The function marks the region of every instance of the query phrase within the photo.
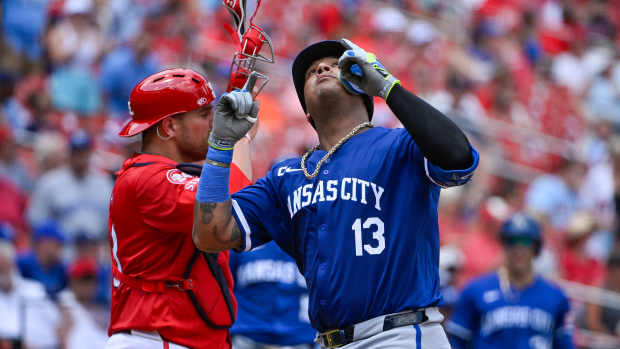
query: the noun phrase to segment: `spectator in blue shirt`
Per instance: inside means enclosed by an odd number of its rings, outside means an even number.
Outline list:
[[[56,294],[67,286],[68,277],[66,267],[61,259],[63,245],[66,240],[64,234],[55,222],[50,221],[35,227],[33,234],[34,243],[32,251],[18,257],[17,262],[21,275],[26,278],[37,280],[43,284],[47,293],[53,298]]]
[[[15,236],[15,232],[13,227],[12,227],[10,223],[2,221],[1,223],[0,221],[0,241],[8,241],[12,243],[14,243]]]
[[[15,51],[27,54],[30,59],[36,59],[41,57],[41,37],[45,26],[47,9],[49,0],[31,0],[27,1],[21,0],[3,0],[0,4],[1,8],[0,12],[1,18],[2,30],[4,39]]]
[[[12,132],[22,131],[28,126],[28,113],[15,96],[15,86],[17,82],[16,77],[13,73],[6,71],[0,71],[0,120],[6,123],[10,128]]]
[[[99,79],[103,90],[107,98],[107,107],[109,112],[114,115],[121,116],[126,116],[128,113],[128,105],[129,95],[133,87],[144,78],[160,70],[161,66],[155,55],[150,51],[151,39],[149,33],[143,33],[134,40],[133,45],[126,45],[120,47],[106,56],[102,63]]]
[[[528,211],[533,212],[540,217],[553,228],[562,230],[566,228],[571,215],[582,206],[579,196],[579,192],[585,176],[586,167],[584,163],[573,159],[565,159],[558,169],[557,174],[547,174],[537,177],[529,186],[525,196],[525,206]]]

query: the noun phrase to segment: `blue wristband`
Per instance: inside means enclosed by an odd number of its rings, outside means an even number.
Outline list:
[[[232,161],[233,155],[233,151],[231,150],[223,150],[217,149],[211,146],[210,146],[206,157],[207,159],[215,161],[226,164],[230,164]]]
[[[196,200],[201,203],[208,202],[223,202],[229,199],[229,186],[230,168],[213,165],[209,163],[205,163],[203,166],[196,194]],[[219,150],[210,147],[207,155],[207,159],[224,164],[229,164],[232,160],[233,151],[231,150],[227,151]]]

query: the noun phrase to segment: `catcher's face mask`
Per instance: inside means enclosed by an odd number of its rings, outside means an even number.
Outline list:
[[[239,43],[238,50],[234,54],[229,74],[230,78],[226,91],[231,91],[235,89],[242,89],[245,85],[253,71],[259,82],[257,88],[253,92],[256,97],[269,80],[268,76],[256,72],[256,62],[275,63],[275,58],[272,41],[268,34],[260,27],[252,22],[260,6],[261,0],[257,0],[256,8],[249,21],[249,27],[246,23],[246,0],[223,0],[223,3],[232,16],[237,30],[230,32],[234,35],[234,40]]]
[[[260,27],[252,23],[241,39],[239,51],[235,53],[230,70],[230,81],[227,90],[240,89],[244,86],[251,72],[255,70],[257,61],[268,63],[275,63],[273,46],[269,35]],[[256,95],[260,92],[269,80],[269,76],[255,72],[260,81],[254,95]],[[261,53],[266,45],[268,49],[267,55]]]

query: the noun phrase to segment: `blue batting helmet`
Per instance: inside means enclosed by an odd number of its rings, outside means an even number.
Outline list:
[[[529,215],[522,213],[516,213],[506,221],[502,225],[500,229],[500,237],[502,241],[506,241],[512,238],[529,238],[534,242],[536,249],[536,253],[538,254],[542,245],[541,228],[537,221]]]

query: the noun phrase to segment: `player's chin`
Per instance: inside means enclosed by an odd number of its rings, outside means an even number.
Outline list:
[[[191,162],[201,161],[205,159],[208,149],[208,142],[206,141],[199,144],[189,145],[191,144],[187,144],[181,148],[181,152],[185,154],[185,158],[191,159]]]
[[[525,271],[532,267],[533,258],[524,257],[520,257],[515,260],[514,261],[515,268],[521,271]]]
[[[197,152],[192,152],[190,156],[191,160],[191,162],[199,162],[205,160],[207,153],[207,151],[195,151]]]
[[[204,160],[207,154],[209,146],[208,142],[203,143],[201,146],[196,153],[196,154],[199,158],[199,160]]]
[[[344,94],[347,93],[346,90],[340,81],[336,79],[330,79],[316,85],[315,91],[317,96],[319,100],[323,100],[325,98],[332,98],[336,95]]]

